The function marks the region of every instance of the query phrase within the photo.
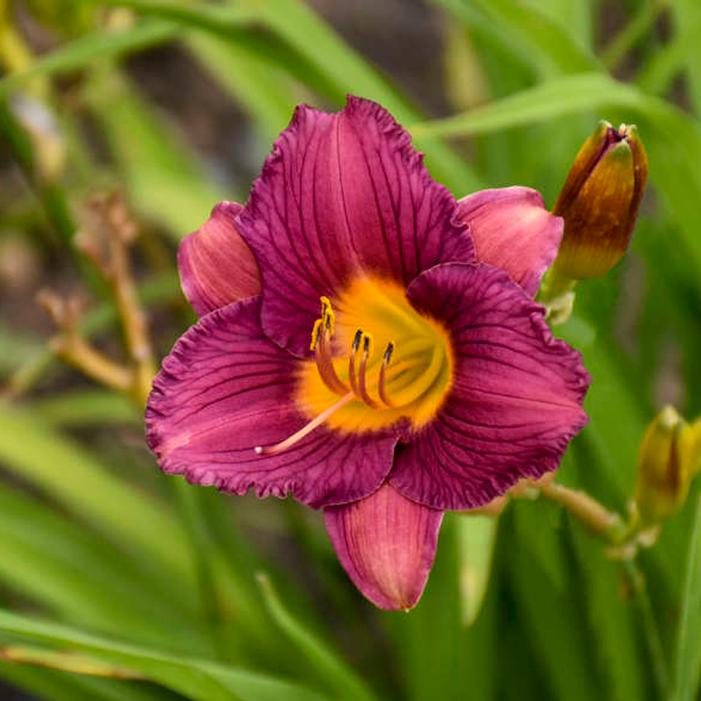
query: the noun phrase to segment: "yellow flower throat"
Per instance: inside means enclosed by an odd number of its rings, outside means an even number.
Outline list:
[[[444,328],[436,322],[419,314],[407,301],[404,288],[396,283],[376,278],[363,277],[355,280],[338,298],[333,306],[327,297],[321,297],[321,315],[312,329],[311,346],[316,358],[302,366],[297,401],[308,415],[316,416],[344,397],[351,396],[325,421],[329,427],[346,431],[378,430],[390,426],[403,417],[409,418],[415,428],[422,426],[434,416],[449,386],[452,373],[452,356],[448,334]]]
[[[404,288],[395,282],[373,277],[363,277],[355,280],[333,303],[326,297],[321,298],[321,314],[312,327],[310,347],[315,357],[302,362],[295,400],[310,421],[304,428],[275,446],[255,448],[259,454],[273,454],[292,446],[322,424],[342,432],[376,431],[393,425],[401,418],[408,418],[413,428],[418,429],[434,417],[450,388],[453,366],[452,351],[448,331],[437,322],[418,313],[406,299]]]

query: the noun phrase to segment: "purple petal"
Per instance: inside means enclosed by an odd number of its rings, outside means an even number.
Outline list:
[[[407,295],[417,309],[442,321],[451,332],[454,360],[452,388],[434,420],[397,451],[390,483],[408,498],[438,509],[468,509],[478,507],[502,494],[521,477],[536,478],[557,468],[570,439],[585,425],[587,418],[581,405],[590,380],[579,355],[564,342],[553,338],[543,318],[543,308],[531,301],[501,270],[483,265],[451,264],[437,267],[419,277],[410,287]]]
[[[340,562],[358,589],[374,604],[385,610],[407,610],[414,607],[422,595],[434,558],[443,512],[423,506],[404,497],[387,483],[372,494],[359,501],[344,505],[325,509],[325,523]]]
[[[268,456],[255,454],[254,447],[278,443],[303,427],[308,420],[296,406],[295,397],[300,362],[267,339],[261,331],[259,321],[260,298],[251,298],[214,311],[204,317],[177,342],[154,382],[146,413],[148,443],[165,472],[183,474],[192,482],[240,494],[252,486],[259,496],[292,496],[314,508],[357,500],[373,492],[383,480],[391,467],[396,432],[353,434],[337,434],[322,426],[284,452]]]
[[[556,256],[563,232],[563,219],[549,213],[545,207],[541,195],[535,190],[524,187],[511,187],[500,189],[482,190],[458,201],[459,218],[469,225],[479,261],[501,268],[532,297],[537,293],[541,278]]]
[[[178,264],[182,288],[188,300],[198,314],[202,315],[240,299],[256,295],[260,293],[260,283],[257,265],[253,254],[236,230],[235,219],[243,207],[235,202],[221,202],[214,207],[208,220],[195,232],[186,237],[181,243],[178,252]]]
[[[263,281],[263,328],[277,343],[300,355],[308,349],[310,328],[317,317],[321,294],[333,299],[358,275],[373,274],[408,284],[417,274],[441,262],[455,261],[474,262],[473,246],[465,227],[454,219],[457,205],[451,193],[431,179],[420,155],[412,148],[409,136],[381,106],[369,101],[349,96],[345,110],[331,115],[305,106],[298,107],[289,128],[281,134],[238,221],[239,230],[256,255]]]

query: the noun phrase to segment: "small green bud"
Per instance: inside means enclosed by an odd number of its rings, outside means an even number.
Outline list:
[[[694,438],[691,428],[679,415],[673,407],[667,406],[658,414],[648,426],[639,451],[636,489],[634,501],[638,515],[643,526],[648,526],[657,524],[677,511],[684,501],[687,495],[692,475],[691,468],[692,447]]]
[[[647,180],[647,157],[636,127],[623,124],[617,130],[607,122],[601,122],[598,128],[580,148],[553,210],[554,214],[563,217],[565,224],[563,238],[554,267],[561,277],[575,280],[603,276],[622,258],[628,247]]]

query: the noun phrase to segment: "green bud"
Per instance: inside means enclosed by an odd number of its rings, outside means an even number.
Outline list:
[[[635,127],[623,124],[617,130],[607,122],[601,122],[598,128],[580,148],[553,210],[554,214],[563,217],[565,224],[562,242],[554,268],[561,277],[575,280],[603,276],[623,257],[629,245],[647,179],[647,157]]]
[[[639,451],[636,489],[634,501],[641,523],[645,526],[657,524],[677,511],[684,501],[687,495],[692,474],[691,469],[691,457],[694,437],[691,428],[679,415],[673,407],[667,406],[658,414],[648,426]]]

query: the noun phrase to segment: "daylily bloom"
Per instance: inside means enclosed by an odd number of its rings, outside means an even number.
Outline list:
[[[201,318],[176,344],[155,381],[147,411],[148,442],[165,472],[183,474],[192,482],[243,495],[251,487],[260,496],[291,497],[324,513],[327,530],[342,565],[365,596],[384,609],[410,609],[420,597],[433,561],[443,511],[474,509],[503,494],[522,477],[537,478],[557,467],[569,441],[587,421],[581,406],[589,381],[578,353],[552,336],[534,299],[542,274],[554,258],[562,235],[562,220],[548,213],[538,192],[522,187],[483,191],[457,202],[445,188],[433,181],[406,133],[380,105],[351,96],[344,110],[332,115],[300,105],[268,158],[246,204],[220,203],[202,228],[184,241],[178,254],[183,289]]]

